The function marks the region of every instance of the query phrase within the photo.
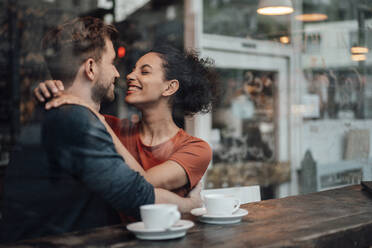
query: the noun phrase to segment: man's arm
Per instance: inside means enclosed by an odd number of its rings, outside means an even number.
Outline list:
[[[189,193],[189,197],[188,198],[184,198],[164,189],[158,188],[155,189],[155,203],[172,203],[178,205],[179,210],[182,212],[190,212],[191,209],[200,207],[202,206],[202,202],[200,194],[201,192],[202,187],[202,183],[200,181],[193,190]]]
[[[104,126],[94,114],[84,107],[73,105],[66,105],[56,109],[47,112],[48,119],[45,123],[43,135],[46,138],[44,143],[51,161],[57,166],[62,168],[79,179],[90,189],[98,194],[115,208],[131,214],[133,210],[138,213],[139,206],[152,203],[174,203],[178,205],[181,211],[185,212],[201,204],[191,198],[182,198],[175,194],[164,190],[154,189],[140,174],[130,169],[125,163],[122,158],[116,151],[110,135],[107,132]]]
[[[46,113],[46,119],[43,126],[43,142],[51,165],[68,173],[78,180],[82,182],[82,187],[86,187],[100,196],[114,208],[125,212],[132,215],[137,215],[139,206],[154,203],[155,199],[154,188],[141,176],[136,172],[130,169],[124,162],[121,156],[117,154],[111,138],[102,124],[96,116],[85,107],[73,105],[66,105],[56,109],[51,110]]]

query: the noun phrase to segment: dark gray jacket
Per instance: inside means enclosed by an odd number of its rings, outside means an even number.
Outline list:
[[[127,215],[138,216],[140,205],[154,203],[155,198],[153,187],[138,173],[130,169],[116,151],[110,135],[96,116],[85,107],[74,105],[64,105],[57,109],[53,109],[44,113],[44,119],[38,133],[36,128],[32,133],[40,142],[30,142],[31,133],[23,133],[19,143],[14,152],[6,172],[4,189],[2,213],[3,217],[0,223],[0,241],[6,242],[104,226],[120,223],[117,210],[124,211]]]

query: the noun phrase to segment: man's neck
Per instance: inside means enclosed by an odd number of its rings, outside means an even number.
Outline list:
[[[74,82],[71,87],[67,88],[65,91],[66,93],[80,98],[84,103],[89,105],[92,108],[98,112],[99,112],[100,108],[100,103],[95,102],[92,100],[91,93],[91,88],[86,84],[78,82]]]

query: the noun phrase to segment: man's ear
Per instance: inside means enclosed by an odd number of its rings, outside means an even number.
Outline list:
[[[163,93],[162,95],[165,96],[170,96],[174,94],[179,88],[179,81],[174,79],[175,80],[170,80],[167,87]]]
[[[84,67],[84,72],[88,79],[92,81],[96,78],[98,70],[97,69],[97,65],[94,59],[90,58],[86,60],[83,65]]]

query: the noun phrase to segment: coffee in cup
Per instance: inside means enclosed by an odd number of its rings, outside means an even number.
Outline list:
[[[240,207],[240,200],[235,197],[230,195],[218,194],[208,194],[204,195],[204,201],[208,216],[209,215],[231,215],[238,211]]]
[[[148,205],[144,205],[140,207],[140,215],[146,229],[168,229],[179,220],[181,216],[179,211],[177,205],[171,204],[150,204]]]

